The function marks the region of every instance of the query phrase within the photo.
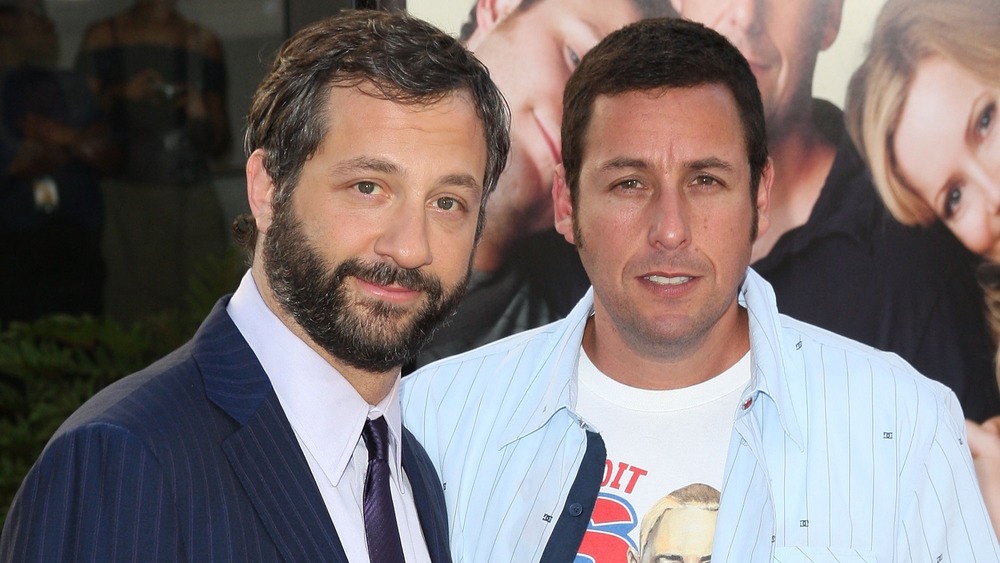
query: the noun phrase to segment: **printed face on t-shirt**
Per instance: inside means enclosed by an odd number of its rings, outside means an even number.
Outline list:
[[[711,560],[712,546],[718,510],[703,506],[688,505],[665,510],[658,515],[651,513],[646,516],[655,518],[655,523],[649,531],[648,536],[642,539],[639,554],[629,553],[629,563],[657,563],[666,561],[681,563],[706,563]]]

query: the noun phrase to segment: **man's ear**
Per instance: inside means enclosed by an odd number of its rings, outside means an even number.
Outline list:
[[[826,50],[833,44],[838,35],[842,20],[843,0],[827,0],[827,2],[823,16],[824,25],[822,31],[822,39],[820,45],[820,50]]]
[[[264,167],[263,161],[265,154],[262,149],[256,149],[247,160],[246,169],[248,203],[252,214],[254,216],[257,228],[260,233],[266,233],[272,221],[273,212],[272,203],[275,191],[274,183]]]
[[[495,28],[501,22],[520,6],[522,0],[477,0],[475,12],[476,22],[476,28],[466,43],[467,48],[474,52],[482,42]]]
[[[574,230],[574,221],[571,194],[565,176],[565,169],[561,163],[555,166],[552,191],[555,228],[571,244],[576,244]]]
[[[774,177],[773,160],[769,156],[761,175],[755,204],[758,212],[757,217],[758,224],[757,233],[758,238],[766,232],[770,224],[769,211],[770,195]]]

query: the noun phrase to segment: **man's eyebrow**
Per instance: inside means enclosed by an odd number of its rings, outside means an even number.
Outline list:
[[[607,171],[623,169],[646,169],[651,166],[643,159],[627,157],[617,157],[600,165],[599,169],[602,170]]]
[[[401,173],[401,168],[396,164],[386,159],[371,157],[361,156],[337,163],[332,169],[333,172],[341,174],[359,171],[366,171],[390,174],[397,174]]]
[[[471,175],[467,174],[449,174],[442,177],[439,182],[442,186],[456,186],[476,192],[481,192],[483,188],[482,187],[481,182]]]
[[[734,165],[726,161],[716,157],[708,157],[699,159],[683,162],[684,169],[691,170],[698,170],[719,169],[727,171],[731,171],[735,169]],[[645,169],[650,168],[650,164],[643,159],[626,157],[617,157],[602,164],[599,168],[603,170],[634,169]]]
[[[732,171],[736,168],[734,165],[724,160],[714,157],[706,157],[708,158],[698,159],[684,163],[685,169],[693,170],[720,169],[726,171]]]
[[[397,164],[387,159],[372,157],[360,156],[336,164],[331,170],[336,174],[348,174],[360,171],[397,175],[403,174],[402,168]],[[469,174],[456,173],[458,174],[446,174],[439,179],[438,183],[443,186],[458,186],[478,193],[482,191],[481,181]]]

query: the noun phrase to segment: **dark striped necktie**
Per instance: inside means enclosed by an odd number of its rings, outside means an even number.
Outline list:
[[[390,466],[388,462],[388,447],[389,437],[387,423],[383,416],[373,420],[366,420],[362,433],[369,455],[363,498],[364,522],[369,555],[371,563],[405,563],[390,488]]]

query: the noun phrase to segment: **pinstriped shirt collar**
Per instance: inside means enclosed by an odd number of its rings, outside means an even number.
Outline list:
[[[518,365],[515,371],[530,370],[526,378],[528,382],[524,398],[511,418],[512,421],[525,421],[520,425],[510,425],[501,436],[501,448],[543,427],[558,411],[565,409],[585,428],[595,430],[575,410],[578,385],[576,370],[587,320],[593,309],[593,288],[590,288],[565,319],[535,330],[543,331],[548,330],[561,333],[560,337],[546,342],[547,349],[534,351],[534,358]],[[513,380],[522,381],[521,377],[515,376]]]
[[[791,353],[787,346],[796,344],[784,342],[774,291],[755,271],[749,268],[739,294],[739,303],[748,310],[752,364],[751,382],[742,404],[737,413],[737,418],[748,415],[760,395],[767,396],[774,404],[784,431],[800,448],[804,448],[804,428],[800,423],[793,404],[787,382],[786,372],[801,372],[804,368],[800,358]]]
[[[286,416],[301,444],[310,451],[334,486],[339,484],[356,451],[366,451],[363,445],[358,446],[365,419],[385,416],[390,432],[390,454],[393,480],[401,477],[401,416],[398,397],[399,379],[388,394],[378,405],[370,406],[340,373],[304,342],[290,331],[267,306],[260,295],[251,273],[248,270],[226,309],[263,367],[275,390]]]
[[[498,447],[503,447],[541,428],[561,409],[565,409],[584,427],[595,431],[575,410],[577,393],[576,367],[587,320],[594,307],[593,289],[591,287],[565,319],[537,330],[561,331],[561,337],[552,340],[547,349],[534,352],[543,357],[542,361],[525,362],[526,369],[518,365],[517,370],[530,369],[525,397],[512,417],[512,421],[524,421],[523,425],[511,425],[501,436]],[[786,369],[801,369],[800,360],[786,352],[772,288],[755,272],[749,267],[739,295],[739,302],[749,311],[750,337],[752,362],[751,379],[743,404],[749,399],[751,407],[759,395],[767,396],[775,405],[783,429],[800,447],[804,447],[803,431],[793,405],[785,376]],[[750,408],[740,408],[737,417],[749,414]],[[506,361],[518,362],[521,358],[510,358]]]

